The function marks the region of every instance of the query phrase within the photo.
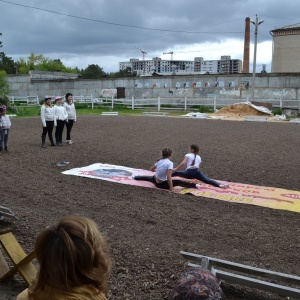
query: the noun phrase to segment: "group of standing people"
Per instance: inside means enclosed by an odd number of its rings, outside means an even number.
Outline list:
[[[71,135],[71,131],[73,126],[76,121],[76,111],[75,106],[73,102],[73,96],[70,92],[65,95],[65,100],[62,106],[62,97],[59,96],[55,97],[55,103],[56,104],[52,105],[52,97],[47,95],[44,99],[44,103],[41,108],[41,119],[43,127],[42,136],[42,147],[46,149],[46,139],[47,133],[51,144],[51,146],[62,146],[63,144],[62,138],[63,134],[64,126],[66,125],[67,132],[66,137],[66,144],[72,145]],[[55,143],[53,137],[53,130],[56,126],[55,133]]]
[[[8,152],[8,141],[9,131],[11,127],[11,122],[10,118],[6,113],[6,107],[7,106],[3,105],[1,106],[0,107],[0,153],[3,151]]]

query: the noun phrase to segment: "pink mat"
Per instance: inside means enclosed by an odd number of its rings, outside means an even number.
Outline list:
[[[230,184],[230,188],[226,189],[219,188],[200,182],[201,186],[201,190],[176,187],[176,193],[184,194],[188,193],[197,196],[216,199],[229,202],[249,204],[272,208],[275,209],[287,210],[296,212],[300,212],[300,192],[278,188],[259,186],[231,182],[219,181],[220,182]],[[156,186],[150,182],[133,180],[132,176],[139,175],[154,175],[151,171],[107,164],[96,163],[85,167],[76,168],[62,172],[62,174],[80,176],[114,182],[123,184],[139,186],[151,188],[156,188]]]

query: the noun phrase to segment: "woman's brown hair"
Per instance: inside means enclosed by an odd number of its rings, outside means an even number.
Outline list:
[[[47,285],[56,289],[68,291],[74,288],[84,285],[91,285],[106,295],[108,291],[108,280],[111,270],[111,260],[108,251],[108,246],[106,240],[100,232],[95,222],[85,217],[79,216],[66,216],[57,225],[49,227],[38,235],[35,245],[35,249],[36,257],[40,265],[40,269],[36,283],[30,289],[32,295],[40,293]]]
[[[163,160],[165,158],[169,158],[172,154],[172,149],[168,147],[166,147],[162,149],[162,156]]]
[[[194,156],[194,160],[192,162],[191,166],[193,166],[195,162],[197,154],[199,153],[199,147],[197,145],[193,144],[191,146],[190,144],[190,149],[193,150]]]

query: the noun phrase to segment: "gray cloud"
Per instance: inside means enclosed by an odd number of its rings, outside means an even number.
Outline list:
[[[172,49],[176,46],[183,49],[191,44],[209,42],[207,43],[220,42],[220,55],[222,55],[222,41],[231,38],[243,41],[244,35],[245,18],[249,16],[254,19],[256,13],[260,19],[264,19],[264,23],[259,28],[259,42],[273,39],[268,32],[272,29],[299,22],[297,1],[287,0],[283,3],[266,0],[234,0],[230,1],[218,0],[207,1],[191,0],[184,1],[180,0],[154,0],[150,1],[136,0],[54,0],[46,2],[35,0],[15,0],[10,3],[0,0],[1,23],[0,30],[2,32],[3,50],[8,56],[17,57],[26,57],[32,52],[50,57],[81,60],[81,66],[92,57],[98,57],[100,63],[96,61],[101,67],[101,57],[114,57],[119,61],[133,57],[141,58],[141,54],[136,47],[140,47],[148,52],[148,58],[161,54],[168,49]],[[192,53],[191,58],[201,55]],[[25,6],[35,7],[40,9],[29,8]]]

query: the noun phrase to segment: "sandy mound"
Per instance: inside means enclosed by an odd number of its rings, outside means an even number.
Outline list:
[[[240,103],[241,104],[235,104],[227,106],[222,108],[218,111],[210,115],[213,116],[224,116],[225,118],[229,118],[240,119],[246,116],[272,116],[268,113],[266,113],[258,110],[248,104],[244,104]]]

